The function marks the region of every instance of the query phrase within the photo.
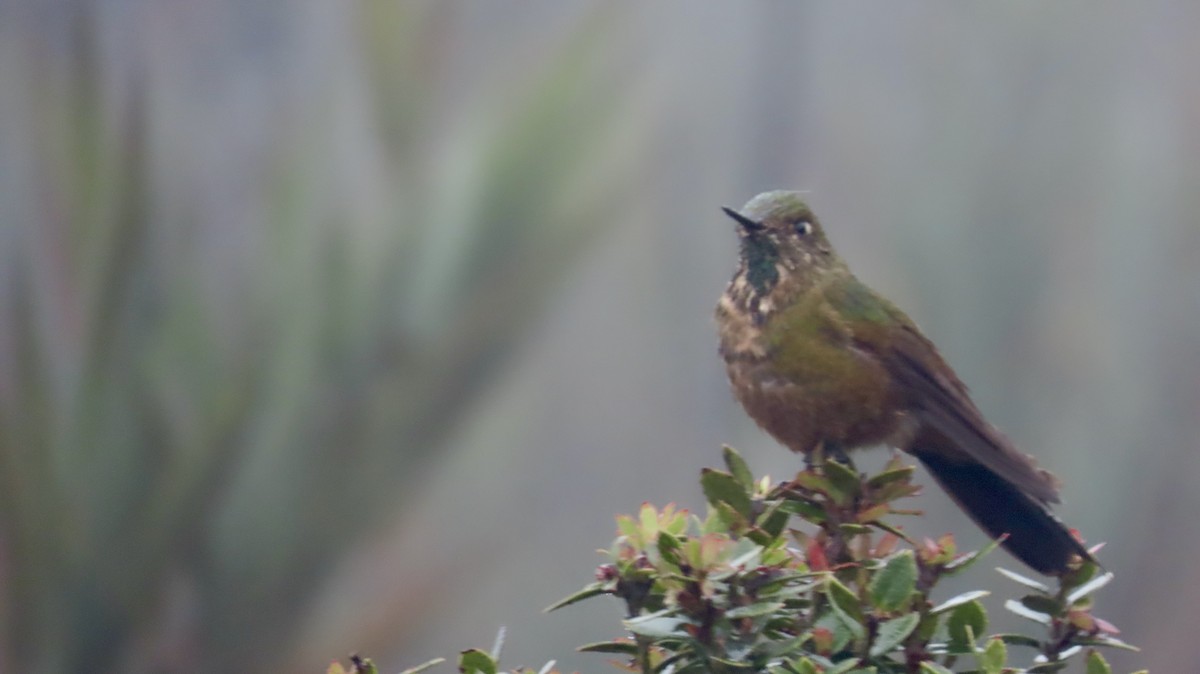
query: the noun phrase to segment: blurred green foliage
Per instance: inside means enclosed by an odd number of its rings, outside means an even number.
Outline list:
[[[356,124],[379,120],[383,145],[367,157],[341,155],[371,148],[344,147],[337,115],[290,119],[282,108],[266,146],[219,143],[228,153],[184,180],[205,181],[255,165],[235,194],[246,201],[205,210],[203,184],[173,184],[170,170],[181,163],[161,131],[166,96],[144,76],[110,89],[100,10],[66,12],[66,49],[30,41],[25,82],[39,198],[28,202],[30,226],[6,232],[0,276],[0,525],[3,529],[4,659],[28,672],[240,669],[275,661],[306,613],[320,577],[369,525],[404,501],[441,445],[558,286],[563,273],[610,220],[598,207],[620,192],[628,101],[579,84],[599,77],[603,62],[595,57],[602,14],[584,15],[560,44],[555,58],[530,71],[507,104],[446,120],[436,106],[447,10],[437,3],[374,2],[347,13],[363,25],[361,48],[375,107]],[[455,156],[427,141],[435,132],[468,139]]]

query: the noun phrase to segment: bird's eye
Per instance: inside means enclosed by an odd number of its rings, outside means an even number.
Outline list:
[[[811,234],[813,228],[811,222],[804,220],[806,221],[800,221],[795,224],[795,230],[798,235],[805,236]]]

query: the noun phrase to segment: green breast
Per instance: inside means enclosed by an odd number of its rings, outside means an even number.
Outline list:
[[[886,406],[892,389],[890,378],[878,354],[888,348],[888,340],[896,321],[906,318],[851,275],[817,284],[772,317],[766,328],[770,359],[778,375],[797,387],[806,404],[839,416],[861,414],[868,416],[879,414]]]

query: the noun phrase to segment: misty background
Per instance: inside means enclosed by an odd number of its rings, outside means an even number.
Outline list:
[[[803,189],[834,243],[861,277],[906,310],[939,346],[992,421],[1065,481],[1059,514],[1094,543],[1117,580],[1100,594],[1098,611],[1144,652],[1112,656],[1118,668],[1195,673],[1194,608],[1200,600],[1200,461],[1200,77],[1200,5],[1173,2],[617,3],[600,0],[291,2],[0,0],[0,672],[317,672],[355,650],[393,671],[491,642],[507,626],[504,665],[606,671],[605,656],[574,654],[573,647],[618,635],[619,604],[596,601],[545,616],[540,609],[587,583],[615,533],[614,518],[648,501],[702,508],[698,471],[719,464],[721,443],[738,446],[757,473],[785,479],[801,464],[750,423],[728,394],[711,311],[735,265],[736,236],[721,211],[770,188]],[[930,517],[907,525],[918,536],[953,531],[965,547],[985,540],[935,487],[918,500]],[[1018,564],[1000,552],[963,585],[989,588],[993,629],[1012,624],[1000,604],[1016,590],[989,567]]]

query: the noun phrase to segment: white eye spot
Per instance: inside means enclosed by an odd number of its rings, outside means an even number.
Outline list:
[[[801,236],[806,236],[811,234],[813,228],[811,222],[807,221],[801,221],[795,224],[795,228],[796,232]]]

